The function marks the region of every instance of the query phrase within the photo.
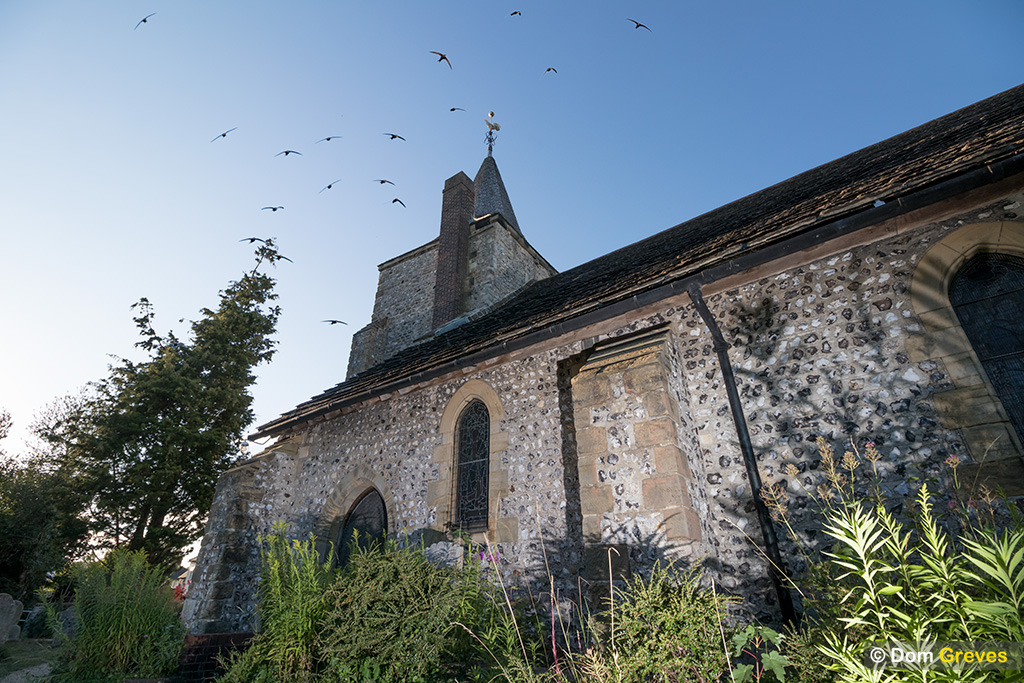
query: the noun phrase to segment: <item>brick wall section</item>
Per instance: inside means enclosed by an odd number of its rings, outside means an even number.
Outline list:
[[[175,683],[196,683],[215,680],[218,676],[224,673],[224,668],[219,664],[219,659],[228,657],[230,653],[245,650],[255,634],[246,633],[222,633],[186,636],[178,670],[171,680]]]
[[[443,192],[440,233],[438,245],[432,323],[435,329],[456,318],[465,310],[464,292],[468,257],[469,232],[476,197],[473,183],[462,171],[446,180]]]

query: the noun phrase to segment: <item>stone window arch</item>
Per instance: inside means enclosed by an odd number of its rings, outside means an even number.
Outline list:
[[[371,505],[377,510],[373,514],[377,517],[383,517],[382,536],[394,533],[396,526],[396,512],[393,498],[385,481],[371,467],[357,463],[335,487],[322,508],[318,521],[314,528],[318,550],[324,560],[328,559],[328,550],[333,548],[332,562],[347,559],[338,555],[344,551],[339,542],[343,541],[347,526],[353,527],[357,522],[365,528]],[[384,506],[381,514],[376,498]],[[365,507],[359,509],[361,502]]]
[[[353,542],[358,543],[360,548],[367,549],[384,541],[387,535],[387,512],[383,498],[375,488],[370,488],[361,495],[336,532],[335,538],[332,539],[334,546],[334,565],[343,568],[348,562],[353,549]]]
[[[432,466],[437,475],[435,480],[428,482],[427,493],[427,505],[435,510],[434,528],[441,531],[459,526],[457,503],[458,454],[459,426],[462,418],[472,413],[466,412],[477,402],[487,410],[487,485],[486,495],[487,509],[485,522],[468,528],[477,542],[514,542],[518,540],[518,519],[514,517],[499,517],[500,500],[509,495],[509,477],[507,467],[503,463],[508,445],[508,435],[502,428],[505,411],[499,396],[490,385],[480,379],[471,379],[464,383],[449,400],[442,414],[438,428],[440,440],[433,453]],[[472,411],[480,411],[479,406]]]
[[[966,225],[939,240],[923,255],[914,272],[910,293],[912,304],[925,333],[906,339],[907,354],[916,362],[931,360],[940,361],[947,371],[952,387],[933,395],[932,399],[943,427],[960,431],[975,463],[966,467],[962,481],[985,483],[992,487],[1001,487],[1009,495],[1024,495],[1024,451],[1020,437],[1001,395],[1002,390],[993,383],[985,366],[985,350],[979,356],[978,332],[965,328],[957,311],[957,302],[969,306],[973,303],[956,290],[971,288],[964,278],[970,278],[974,269],[1024,260],[1024,223],[1003,222]]]

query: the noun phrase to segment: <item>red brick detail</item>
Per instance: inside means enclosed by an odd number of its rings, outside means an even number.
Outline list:
[[[464,300],[464,285],[468,261],[469,230],[473,215],[476,195],[473,183],[462,171],[447,180],[443,191],[440,234],[438,246],[436,276],[432,322],[435,329],[456,318],[463,312]]]

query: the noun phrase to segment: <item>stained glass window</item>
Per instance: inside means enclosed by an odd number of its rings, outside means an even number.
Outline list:
[[[335,541],[337,566],[344,567],[347,563],[352,552],[352,545],[354,537],[361,548],[366,549],[377,543],[382,542],[386,536],[387,530],[387,515],[385,505],[381,496],[374,488],[361,497],[346,519],[339,538]]]
[[[466,530],[475,530],[486,529],[488,521],[489,438],[490,428],[488,411],[484,403],[474,399],[463,411],[458,420],[456,434],[457,456],[456,512],[456,526]]]
[[[1024,441],[1024,259],[1006,254],[980,254],[969,259],[951,281],[949,297],[963,328],[978,356],[1019,437]]]

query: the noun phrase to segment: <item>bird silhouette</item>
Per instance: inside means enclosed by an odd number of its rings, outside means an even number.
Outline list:
[[[390,184],[394,185],[395,184],[391,181],[386,179],[375,179],[374,182],[377,182],[383,185],[384,184]]]
[[[651,31],[651,29],[647,26],[633,19],[629,18],[627,18],[627,20],[633,22],[635,25],[635,29],[643,28],[649,30],[647,31]]]
[[[557,69],[556,69],[552,67],[548,67],[544,73],[551,72],[557,73]]]
[[[389,136],[391,140],[393,140],[397,139],[405,141],[405,138],[399,135],[392,133],[383,133],[383,135],[388,136]]]
[[[266,240],[256,237],[250,237],[248,238],[244,238],[238,241],[241,242],[248,242],[251,244],[255,242],[260,242],[265,244]]]
[[[438,62],[443,61],[447,63],[451,70],[452,66],[451,63],[446,54],[435,51],[430,51],[430,53],[434,54],[439,56]]]
[[[519,11],[514,11],[509,15],[512,16],[521,16],[521,12]]]
[[[330,141],[333,139],[337,138],[341,138],[343,136],[337,135],[333,136],[329,136],[316,141],[317,143],[325,141]]]
[[[322,322],[331,324],[332,326],[336,324],[340,324],[347,325],[347,322],[339,320],[333,319],[326,319],[328,320],[323,320]]]
[[[302,154],[296,151],[292,150],[285,150],[273,156],[278,156],[283,155],[287,156],[290,154],[302,155]]]
[[[321,193],[325,190],[331,189],[334,184],[338,183],[342,179],[338,179],[338,180],[333,181],[329,184],[320,190],[319,193]]]
[[[218,135],[213,139],[212,138],[211,143],[217,140],[218,139],[226,137],[227,134],[237,129],[237,127],[228,130]]]
[[[273,212],[284,209],[284,207],[282,206],[266,206],[261,209],[262,210],[270,210]]]
[[[284,260],[289,262],[294,263],[291,259],[285,256],[279,254],[275,254],[269,259],[273,262],[280,260]]]
[[[394,198],[392,201],[393,205],[394,203],[398,203],[401,204],[404,208],[406,205],[398,198]]]
[[[148,19],[156,14],[155,12],[154,12],[141,19],[136,25],[133,30],[136,30],[141,24],[146,23]]]
[[[452,112],[457,111],[465,111],[465,109],[458,107],[453,107],[449,110]]]

